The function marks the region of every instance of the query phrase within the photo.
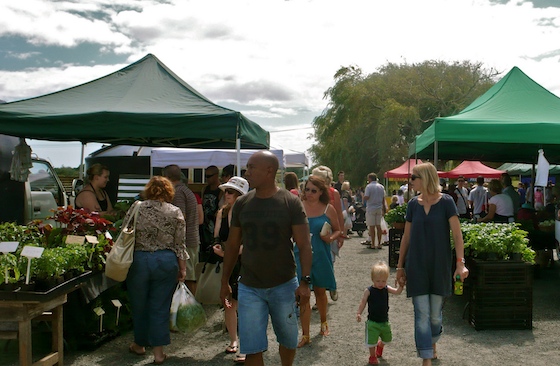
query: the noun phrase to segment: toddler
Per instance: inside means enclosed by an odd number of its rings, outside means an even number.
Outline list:
[[[373,284],[365,290],[357,312],[357,321],[361,322],[361,315],[367,303],[368,307],[368,318],[366,322],[366,345],[369,349],[370,355],[369,360],[369,364],[379,364],[378,357],[382,357],[384,345],[388,343],[392,340],[392,334],[390,324],[388,320],[388,309],[389,311],[388,296],[389,293],[398,295],[404,290],[400,285],[396,288],[387,285],[387,281],[389,276],[389,267],[385,262],[381,261],[374,264],[371,270],[371,277]]]

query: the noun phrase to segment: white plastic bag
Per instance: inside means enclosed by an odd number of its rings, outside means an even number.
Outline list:
[[[187,333],[192,333],[198,329],[206,323],[206,314],[202,305],[197,302],[192,294],[184,283],[179,282],[173,296],[170,311],[170,329],[174,331],[179,331]]]

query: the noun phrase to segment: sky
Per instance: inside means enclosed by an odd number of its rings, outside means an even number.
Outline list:
[[[21,0],[0,2],[0,100],[10,102],[54,92],[90,81],[118,70],[151,52],[187,83],[215,103],[241,112],[270,132],[272,147],[305,152],[314,143],[312,121],[329,105],[323,94],[334,84],[334,76],[339,68],[354,65],[370,74],[389,62],[411,64],[431,60],[482,62],[486,68],[494,68],[504,75],[515,65],[537,82],[560,97],[560,0],[241,0],[70,0],[66,1]],[[30,140],[33,152],[59,166],[77,167],[80,162],[81,146],[79,142],[51,142]],[[100,144],[89,143],[85,150],[86,155],[100,148]]]

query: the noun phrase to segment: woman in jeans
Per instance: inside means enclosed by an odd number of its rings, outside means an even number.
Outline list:
[[[432,359],[437,359],[436,344],[443,330],[442,323],[442,306],[444,297],[451,295],[452,279],[458,274],[462,282],[468,275],[468,270],[464,264],[464,248],[457,208],[452,197],[441,192],[436,168],[430,162],[414,166],[410,184],[414,190],[423,192],[409,201],[407,209],[405,229],[401,242],[399,259],[397,269],[397,280],[402,287],[406,284],[408,298],[412,296],[415,322],[415,339],[418,356],[423,360],[422,366],[432,366]],[[452,255],[450,239],[450,229],[453,234],[457,263],[455,272],[452,276]]]
[[[188,258],[185,242],[185,221],[181,210],[170,203],[174,195],[174,189],[172,184],[167,178],[156,176],[149,181],[144,190],[143,195],[146,201],[135,204],[140,204],[136,221],[134,258],[126,280],[131,305],[134,328],[134,341],[129,348],[129,352],[143,356],[146,352],[145,347],[152,347],[154,358],[154,364],[162,364],[167,357],[163,350],[163,346],[170,344],[169,314],[173,293],[178,281],[184,281],[186,274],[186,262]],[[127,222],[128,218],[132,213],[132,207],[122,222]]]

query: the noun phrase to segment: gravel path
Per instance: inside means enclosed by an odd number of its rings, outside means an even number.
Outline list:
[[[560,365],[560,353],[557,343],[560,325],[560,267],[557,263],[554,268],[541,270],[534,282],[533,330],[477,331],[462,318],[465,301],[462,297],[452,297],[447,300],[444,309],[444,334],[438,344],[439,359],[433,365],[500,365],[519,364],[540,366],[545,365]],[[363,323],[356,323],[355,313],[364,289],[370,284],[369,273],[371,264],[378,260],[388,260],[388,247],[378,250],[371,250],[360,244],[361,238],[354,236],[344,246],[335,267],[339,289],[339,299],[336,303],[329,300],[329,327],[332,335],[325,337],[319,336],[320,324],[317,312],[313,312],[311,324],[312,344],[297,351],[295,365],[367,365],[368,351],[364,346]],[[233,355],[226,355],[224,351],[229,339],[222,329],[223,312],[216,307],[207,307],[209,320],[206,326],[191,336],[172,334],[172,344],[165,350],[170,357],[165,365],[233,365]],[[416,357],[413,333],[413,313],[411,301],[403,294],[390,297],[390,320],[392,324],[394,341],[385,347],[384,356],[380,361],[380,365],[421,365],[421,360]],[[127,352],[128,345],[132,340],[132,333],[127,333],[90,353],[66,352],[64,364],[72,366],[102,366],[146,365],[154,359],[150,356],[138,357]],[[17,365],[17,347],[10,343],[6,348],[0,340],[0,365]],[[270,365],[279,365],[280,361],[272,330],[269,328],[269,351],[265,353],[265,364]],[[393,268],[389,282],[393,283],[395,275]]]

